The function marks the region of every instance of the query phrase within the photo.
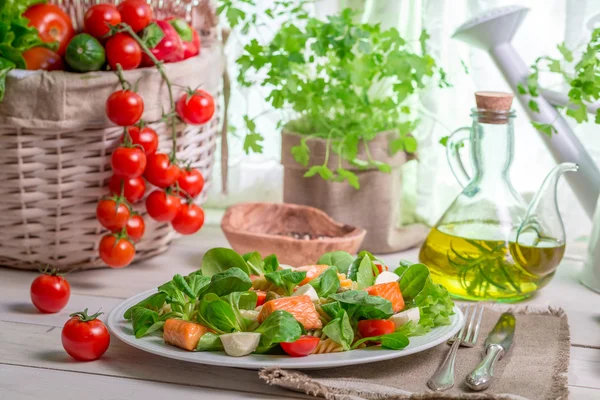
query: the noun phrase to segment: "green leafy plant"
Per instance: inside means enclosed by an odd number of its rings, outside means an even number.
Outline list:
[[[433,82],[446,87],[445,73],[426,51],[427,32],[423,32],[418,40],[418,51],[394,29],[383,30],[379,25],[356,23],[352,9],[345,9],[339,14],[324,20],[309,18],[301,25],[292,20],[284,24],[269,43],[260,43],[258,39],[251,40],[237,61],[240,68],[237,82],[247,87],[257,84],[270,90],[266,99],[275,110],[282,111],[278,127],[286,125],[287,130],[301,135],[300,144],[291,149],[294,160],[308,168],[305,177],[318,175],[327,180],[344,181],[358,189],[360,185],[357,174],[344,167],[343,160],[359,168],[377,168],[383,172],[391,172],[391,166],[373,157],[368,144],[382,132],[394,132],[388,148],[391,155],[401,151],[416,152],[417,142],[411,134],[417,122],[411,114],[412,109],[407,99]],[[247,132],[244,144],[245,151],[261,152],[263,137],[257,130],[256,119],[262,115],[244,117]],[[321,165],[311,165],[311,154],[307,142],[317,138],[326,140],[325,162]],[[337,168],[333,171],[328,164],[332,154],[337,155]],[[358,158],[362,148],[367,159]],[[226,13],[233,13],[230,7]]]

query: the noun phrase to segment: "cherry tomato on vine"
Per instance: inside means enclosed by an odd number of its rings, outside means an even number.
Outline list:
[[[368,337],[379,336],[392,333],[395,331],[395,326],[394,322],[389,320],[374,319],[372,320],[362,320],[358,322],[358,328],[360,335],[364,338]]]
[[[145,125],[141,130],[138,126],[129,126],[126,128],[133,144],[142,146],[146,155],[149,156],[155,153],[158,147],[158,136],[155,130]],[[125,134],[121,138],[121,143],[124,143],[125,139]]]
[[[130,211],[128,206],[122,202],[118,202],[113,198],[99,200],[96,210],[96,216],[101,225],[113,232],[121,231],[126,225],[127,221],[130,217]]]
[[[126,0],[119,4],[117,8],[120,13],[123,22],[128,24],[136,32],[138,32],[145,28],[153,19],[153,14],[151,6],[147,4],[145,0]]]
[[[46,313],[56,313],[63,309],[68,302],[70,295],[70,285],[62,276],[58,275],[56,269],[49,272],[45,271],[32,282],[30,289],[30,295],[33,305],[40,311]]]
[[[194,204],[182,204],[179,209],[176,216],[171,222],[172,225],[176,232],[185,235],[195,234],[203,225],[204,221],[204,212],[202,208]]]
[[[103,313],[99,312],[90,316],[87,313],[87,308],[84,311],[71,314],[69,319],[63,327],[61,337],[62,344],[66,352],[75,359],[81,361],[90,361],[98,359],[105,353],[109,346],[110,342],[110,335],[108,330],[102,321],[96,318]]]
[[[316,348],[320,340],[319,338],[312,336],[306,335],[300,336],[300,338],[293,342],[284,342],[280,343],[284,351],[289,355],[293,357],[301,357],[310,355]]]
[[[117,125],[122,126],[127,126],[132,125],[138,122],[143,114],[144,106],[142,98],[136,93],[130,90],[119,90],[110,95],[106,102],[106,114],[111,121]]]
[[[109,38],[105,46],[107,60],[112,70],[117,70],[117,64],[120,64],[123,70],[129,70],[137,68],[141,64],[142,52],[141,48],[139,45],[129,34],[120,32]]]
[[[109,24],[111,26],[118,25],[121,21],[121,15],[115,6],[111,4],[97,4],[88,9],[84,16],[84,32],[89,34],[99,39],[108,34],[110,30]]]
[[[138,147],[127,147],[121,146],[116,148],[111,157],[111,165],[115,174],[129,178],[135,178],[141,176],[144,172],[147,163],[146,156],[143,150]]]
[[[143,219],[140,215],[136,214],[131,216],[127,223],[126,227],[126,231],[129,237],[134,241],[139,241],[142,237],[145,231],[145,224]]]
[[[61,57],[55,52],[49,49],[42,47],[34,47],[22,53],[22,57],[24,58],[27,70],[44,70],[49,71],[60,70],[64,70],[64,64]]]
[[[46,43],[58,42],[59,46],[56,52],[61,56],[64,56],[67,45],[75,33],[70,17],[58,6],[50,4],[37,4],[28,8],[22,15],[30,21],[28,25],[36,28],[42,41]]]
[[[188,195],[191,197],[195,197],[202,192],[204,185],[204,178],[202,174],[199,170],[194,168],[195,169],[182,169],[177,181],[178,184],[183,196]]]
[[[172,164],[168,154],[162,153],[156,153],[156,154],[149,156],[147,160],[147,164],[144,176],[151,184],[161,188],[166,188],[174,184],[180,175],[180,169],[176,164]]]
[[[176,111],[181,119],[188,124],[194,125],[203,124],[209,121],[213,117],[215,110],[214,98],[208,92],[199,89],[192,94],[185,94],[180,97],[176,104]]]
[[[135,256],[135,247],[127,237],[119,234],[106,234],[101,240],[99,246],[99,254],[101,259],[111,268],[121,268],[130,264]]]
[[[154,190],[146,199],[146,208],[149,215],[155,220],[159,222],[171,222],[176,217],[181,206],[181,199],[175,195],[169,194],[162,190]]]
[[[131,203],[136,203],[142,199],[145,193],[146,185],[144,180],[142,177],[130,178],[125,178],[121,176],[117,175],[113,175],[109,182],[109,188],[112,193],[117,195],[121,195],[121,185],[123,185],[123,196]]]

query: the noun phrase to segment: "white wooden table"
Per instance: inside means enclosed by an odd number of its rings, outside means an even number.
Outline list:
[[[71,300],[64,310],[56,314],[39,314],[29,300],[29,287],[35,273],[0,268],[0,400],[43,399],[136,399],[173,398],[179,395],[192,395],[188,398],[241,399],[308,398],[299,394],[268,386],[259,380],[255,371],[188,364],[148,354],[128,346],[113,337],[108,351],[100,360],[92,362],[75,362],[64,352],[60,339],[61,329],[70,313],[87,308],[94,311],[100,308],[107,313],[124,299],[141,291],[149,289],[171,279],[174,273],[188,273],[198,268],[204,252],[209,248],[228,245],[220,229],[206,226],[198,235],[181,239],[172,246],[168,252],[151,260],[119,270],[102,269],[75,273],[68,276],[71,287]],[[538,307],[559,306],[567,311],[571,327],[572,346],[569,373],[571,399],[600,399],[600,296],[580,285],[577,280],[582,262],[567,259],[563,263],[552,283],[534,298],[522,303]],[[390,265],[396,265],[400,259],[417,260],[417,250],[381,256]]]

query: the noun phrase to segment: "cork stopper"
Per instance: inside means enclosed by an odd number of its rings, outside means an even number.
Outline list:
[[[479,122],[495,124],[504,124],[508,123],[508,114],[511,108],[514,95],[510,93],[487,91],[481,91],[475,93],[476,102],[479,115]]]

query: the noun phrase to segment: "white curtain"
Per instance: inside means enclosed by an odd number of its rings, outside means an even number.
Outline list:
[[[322,16],[339,11],[343,7],[350,6],[360,10],[364,22],[379,22],[385,27],[396,26],[406,39],[417,39],[422,28],[430,33],[430,50],[438,62],[447,72],[453,88],[429,90],[421,96],[421,123],[416,134],[419,140],[419,162],[408,166],[405,171],[405,198],[414,203],[413,218],[434,224],[460,190],[447,165],[444,148],[437,141],[455,129],[470,124],[470,110],[474,105],[474,92],[478,90],[511,91],[487,53],[452,39],[451,35],[460,24],[481,11],[511,4],[519,4],[532,9],[512,42],[527,64],[532,64],[537,57],[543,55],[559,56],[555,45],[563,41],[571,48],[578,48],[588,40],[591,30],[600,18],[600,1],[594,0],[451,0],[320,0],[315,3],[315,14]],[[219,166],[214,167],[215,181],[208,206],[220,208],[239,201],[281,201],[282,170],[279,164],[280,152],[279,132],[275,129],[276,115],[267,115],[258,122],[265,139],[265,154],[247,156],[242,153],[240,139],[231,139],[230,148],[234,155],[230,160],[230,193],[227,197],[220,194]],[[515,124],[515,156],[511,176],[514,186],[527,197],[537,190],[545,176],[555,164],[536,131],[531,126],[520,104],[515,102],[517,117]],[[563,214],[568,239],[571,243],[587,236],[592,225],[564,180],[560,185],[559,203]],[[247,111],[254,115],[268,109],[263,92],[257,88],[243,90],[233,89],[230,118],[241,129],[241,115]],[[579,126],[573,123],[573,127],[594,158],[600,162],[600,127],[592,123]],[[247,38],[239,35],[228,44],[231,72],[235,75],[234,58]],[[562,89],[560,80],[550,74],[542,74],[541,79],[543,86]],[[276,29],[280,21],[275,21],[264,34]]]

